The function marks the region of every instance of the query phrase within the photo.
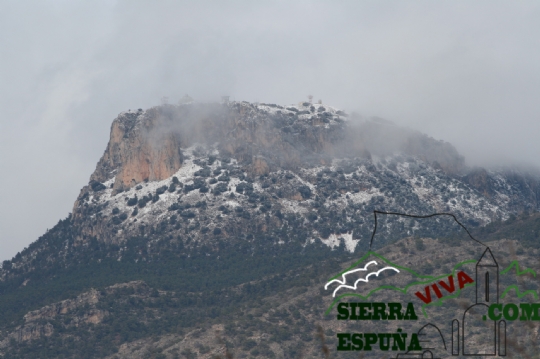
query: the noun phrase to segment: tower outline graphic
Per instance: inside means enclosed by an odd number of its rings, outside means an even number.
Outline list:
[[[452,322],[452,342],[451,347],[453,356],[483,356],[487,357],[500,356],[506,356],[506,322],[502,320],[497,321],[489,319],[488,314],[489,305],[499,303],[499,266],[490,248],[488,246],[476,264],[475,271],[475,285],[476,289],[475,298],[475,303],[467,308],[464,312],[461,324],[456,318]],[[472,330],[472,325],[484,327],[482,329],[484,336],[488,338],[485,342],[487,344],[481,348],[474,348],[469,335]],[[474,330],[478,333],[478,327]]]

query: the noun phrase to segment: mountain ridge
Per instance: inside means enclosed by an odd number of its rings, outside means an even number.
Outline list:
[[[165,234],[174,247],[191,248],[222,240],[253,241],[254,234],[269,235],[275,244],[294,234],[286,215],[301,215],[301,236],[306,244],[319,240],[333,248],[344,240],[349,251],[354,251],[359,241],[371,231],[370,213],[374,209],[428,214],[443,211],[452,212],[474,226],[505,219],[524,210],[537,211],[540,205],[540,177],[515,171],[496,171],[465,167],[464,158],[448,143],[380,121],[351,119],[345,112],[325,105],[305,103],[287,107],[270,104],[231,103],[222,104],[203,104],[165,105],[143,110],[123,112],[112,123],[110,141],[87,186],[82,188],[69,218],[74,230],[73,248],[89,245],[92,240],[122,246],[130,237],[143,236],[151,245]],[[284,234],[280,240],[272,232]],[[7,264],[2,276],[10,272]],[[8,262],[15,264],[20,255]]]

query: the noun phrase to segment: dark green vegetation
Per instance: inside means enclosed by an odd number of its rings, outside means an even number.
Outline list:
[[[491,223],[484,227],[481,227],[473,231],[474,235],[481,240],[514,239],[518,240],[524,247],[537,248],[540,242],[540,213],[537,212],[533,213],[525,212],[518,216],[511,215],[509,219],[503,222],[499,221]]]
[[[68,219],[62,221],[32,246],[48,243],[31,264],[32,268],[17,269],[17,258],[2,265],[11,275],[1,284],[0,311],[3,336],[24,324],[23,316],[28,312],[62,300],[72,298],[93,288],[99,289],[100,301],[92,307],[85,305],[64,315],[38,320],[34,325],[53,325],[52,335],[25,341],[9,339],[5,358],[99,358],[114,354],[121,344],[166,335],[191,336],[198,349],[178,350],[172,357],[193,358],[210,350],[206,332],[215,324],[223,325],[226,336],[221,345],[241,359],[240,353],[249,353],[248,357],[276,357],[270,346],[275,343],[284,347],[285,358],[294,358],[315,347],[323,358],[325,350],[335,352],[335,332],[327,328],[334,320],[321,314],[327,306],[323,303],[324,292],[320,289],[325,281],[343,268],[343,264],[355,257],[341,250],[331,251],[321,244],[303,247],[299,241],[276,246],[272,241],[257,240],[245,245],[218,243],[219,253],[205,247],[189,250],[189,257],[182,248],[172,248],[177,242],[165,236],[158,252],[145,254],[146,239],[134,238],[121,248],[94,242],[71,253],[63,262],[48,260],[71,240],[74,231]],[[473,235],[487,241],[503,238],[516,238],[527,247],[535,245],[540,227],[540,215],[536,213],[523,215],[475,231]],[[395,247],[399,252],[422,257],[425,251],[432,253],[432,244],[415,238],[408,246],[401,243]],[[74,326],[74,317],[83,316],[92,309],[108,312],[99,325],[85,322]],[[109,285],[142,279],[148,286],[135,286],[111,290]],[[155,350],[146,349],[146,358],[171,357],[156,345]],[[299,296],[303,298],[284,308],[280,307],[285,301]],[[440,271],[440,267],[426,264],[425,272]],[[249,339],[257,332],[269,335],[260,340]],[[121,261],[109,254],[121,251]],[[327,329],[316,329],[320,320]],[[444,265],[450,268],[454,263],[450,260]],[[510,284],[507,278],[501,277],[501,282]],[[515,255],[524,254],[520,246]],[[211,334],[215,341],[219,339],[219,334]],[[447,321],[452,318],[449,314],[442,317]],[[386,248],[387,254],[394,251]]]
[[[120,300],[117,293],[99,304],[110,313],[101,325],[85,324],[76,328],[58,320],[48,320],[54,326],[54,335],[33,341],[17,343],[13,339],[7,357],[35,358],[56,357],[98,358],[115,352],[120,344],[141,338],[169,333],[182,333],[184,329],[218,318],[223,319],[239,313],[241,307],[250,308],[260,299],[293,288],[305,288],[314,276],[327,276],[336,271],[340,262],[351,255],[340,250],[331,251],[321,243],[304,247],[300,240],[277,246],[273,241],[257,240],[241,245],[218,241],[219,252],[205,246],[187,251],[182,250],[181,243],[165,236],[153,254],[146,253],[146,238],[132,238],[122,247],[95,242],[72,251],[61,262],[56,255],[65,246],[73,246],[74,229],[69,218],[60,222],[25,251],[32,251],[36,245],[43,249],[25,268],[17,268],[19,255],[12,261],[5,261],[3,266],[10,276],[0,284],[0,316],[3,332],[10,332],[24,323],[23,316],[28,312],[58,301],[71,298],[92,288],[101,290],[116,283],[143,280],[151,287],[169,293],[152,302],[131,299]],[[160,314],[148,320],[146,306],[157,309]],[[109,254],[121,251],[121,261]],[[276,332],[276,338],[288,336]]]
[[[69,324],[74,313],[64,316],[58,316],[56,320],[47,320],[54,328],[53,335],[29,342],[13,343],[6,357],[21,358],[50,358],[55,357],[98,358],[115,353],[120,344],[143,338],[171,334],[184,335],[195,328],[202,329],[213,323],[225,323],[240,319],[245,323],[238,328],[229,326],[227,330],[229,335],[239,334],[239,340],[230,344],[231,351],[236,346],[251,349],[249,340],[241,336],[245,331],[262,330],[272,335],[271,340],[278,343],[290,339],[292,335],[301,333],[305,338],[311,340],[312,327],[297,325],[284,329],[275,328],[268,324],[264,325],[249,311],[254,311],[260,315],[271,308],[267,305],[263,305],[261,299],[292,289],[296,292],[303,291],[312,283],[312,277],[332,270],[336,265],[335,260],[322,263],[321,269],[311,267],[298,272],[277,275],[237,288],[226,288],[218,290],[206,290],[195,292],[159,292],[154,289],[149,291],[149,295],[141,295],[139,288],[125,288],[105,296],[95,308],[108,311],[109,315],[98,325],[86,324],[76,327]],[[274,320],[284,319],[288,321],[289,311],[277,312]],[[321,298],[313,297],[313,303],[320,302]],[[89,309],[82,307],[79,314],[82,314]],[[265,353],[264,346],[256,349]]]

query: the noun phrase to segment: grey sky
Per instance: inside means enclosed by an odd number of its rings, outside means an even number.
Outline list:
[[[66,218],[81,187],[87,182],[106,146],[111,122],[120,111],[155,106],[163,95],[175,102],[186,93],[201,101],[216,100],[225,93],[236,99],[284,104],[297,103],[309,94],[332,105],[367,116],[375,115],[412,127],[454,144],[471,164],[496,164],[517,161],[540,165],[540,3],[536,1],[295,1],[97,1],[0,1],[0,259],[8,259],[36,239],[61,218]]]

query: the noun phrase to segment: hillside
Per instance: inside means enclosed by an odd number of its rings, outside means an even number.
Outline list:
[[[147,280],[130,281],[121,275],[114,275],[119,284],[97,286],[93,289],[27,313],[18,325],[4,332],[8,357],[22,358],[45,357],[173,358],[240,358],[257,357],[270,358],[325,357],[325,350],[332,357],[358,357],[350,353],[337,353],[335,333],[358,328],[355,322],[343,323],[335,320],[335,313],[324,315],[332,301],[330,291],[324,291],[325,282],[337,273],[355,263],[360,258],[343,253],[338,257],[321,259],[292,271],[275,269],[273,274],[237,285],[227,285],[220,290],[203,289],[186,291],[181,288],[158,289],[164,286],[149,275],[134,274]],[[433,275],[448,272],[459,258],[476,258],[479,246],[470,241],[418,239],[408,237],[378,251],[383,256],[394,261],[403,261],[423,274]],[[518,260],[523,268],[532,268],[538,273],[537,248],[532,249],[522,246],[519,241],[502,239],[488,242],[500,261],[501,268],[507,267],[511,260]],[[458,300],[452,299],[445,306],[445,312],[435,308],[427,310],[437,320],[449,322],[462,305],[463,298]],[[509,342],[515,352],[528,343],[538,339],[525,334],[516,334],[528,329],[526,325],[514,329],[514,341]],[[535,215],[515,220],[540,230],[540,218]],[[533,276],[525,276],[520,283],[520,288],[538,288],[537,281]],[[383,294],[373,299],[396,301],[394,294]],[[425,260],[427,253],[438,253],[426,265]],[[514,301],[518,298],[510,293],[505,300]],[[393,283],[406,283],[409,279],[403,278]],[[388,331],[396,331],[390,321]],[[369,357],[378,358],[380,353],[375,352]],[[504,221],[501,228],[512,225]],[[465,298],[474,292],[468,289]]]

